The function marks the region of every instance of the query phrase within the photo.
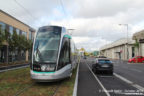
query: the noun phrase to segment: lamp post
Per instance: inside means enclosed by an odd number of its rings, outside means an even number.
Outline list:
[[[127,28],[127,45],[126,43],[127,47],[127,59],[129,59],[129,55],[128,48],[128,24],[118,24],[121,26],[126,26]]]
[[[76,29],[68,29],[68,31],[74,31]],[[71,35],[73,34],[69,32]]]

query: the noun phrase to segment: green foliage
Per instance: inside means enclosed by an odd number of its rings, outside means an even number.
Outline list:
[[[4,37],[4,33],[0,25],[0,48],[1,48],[5,39]]]
[[[11,39],[11,34],[7,31],[9,30],[5,29],[4,37],[6,42],[9,43],[10,43]]]
[[[5,42],[10,43],[11,39],[11,35],[6,29],[4,30],[3,31],[0,25],[0,47],[4,46],[3,45],[4,40]]]
[[[17,41],[18,45],[17,43],[19,50],[24,50],[24,51],[28,50],[32,48],[32,41],[27,39],[24,35],[19,35],[18,38],[18,43]]]
[[[26,45],[26,50],[28,50],[32,49],[32,44],[33,44],[32,40],[27,40]]]
[[[13,34],[11,37],[9,44],[11,48],[13,51],[17,49],[15,48],[17,48],[19,43],[18,44],[19,40],[19,37],[15,30],[14,29]]]
[[[4,30],[3,31],[0,25],[0,48],[3,46],[3,42],[6,41],[9,45],[9,46],[13,51],[17,49],[18,48],[20,50],[24,50],[24,51],[28,50],[32,48],[32,40],[27,40],[27,38],[23,35],[18,35],[16,31],[14,29],[13,34],[12,36],[6,29]]]
[[[139,48],[139,43],[137,39],[135,39],[135,43],[134,46],[138,48]]]

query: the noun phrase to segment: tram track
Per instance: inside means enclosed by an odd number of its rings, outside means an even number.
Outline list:
[[[28,86],[22,89],[15,93],[17,94],[13,95],[14,96],[19,96],[24,92],[33,86],[35,83],[33,83]]]
[[[50,96],[56,96],[57,93],[60,87],[61,83],[56,87],[56,88],[54,92],[55,93]]]
[[[28,86],[27,86],[24,88],[16,92],[16,94],[12,96],[20,96],[26,92],[28,92],[26,91],[33,87],[37,88],[36,87],[36,85],[44,85],[41,83],[33,82],[33,83]],[[55,82],[57,83],[53,85],[56,85],[56,87],[54,86],[53,88],[49,88],[48,92],[49,91],[53,93],[49,95],[46,96],[56,96],[59,89],[61,85],[62,81],[58,81],[60,82]],[[48,86],[48,82],[46,85]],[[49,85],[51,85],[50,82]]]

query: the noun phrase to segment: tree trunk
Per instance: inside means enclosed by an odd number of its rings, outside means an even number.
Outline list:
[[[4,62],[8,64],[8,51],[9,53],[8,46],[7,45],[4,45]]]
[[[18,49],[18,61],[21,61],[21,51],[22,50]]]

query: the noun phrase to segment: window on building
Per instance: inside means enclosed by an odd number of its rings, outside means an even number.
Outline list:
[[[27,32],[24,32],[23,30],[22,35],[25,35],[23,36],[27,37]]]
[[[3,31],[4,31],[6,27],[5,23],[0,22],[2,32]]]
[[[20,34],[20,30],[18,29],[16,29],[17,36],[18,35]]]
[[[29,39],[32,40],[32,32],[30,30],[29,35]]]
[[[34,39],[34,34],[35,36],[34,32],[31,33],[32,37],[32,42]]]
[[[11,26],[9,26],[9,32],[12,36],[13,32],[13,27]]]
[[[22,35],[22,31],[20,29],[19,31],[19,35]]]

